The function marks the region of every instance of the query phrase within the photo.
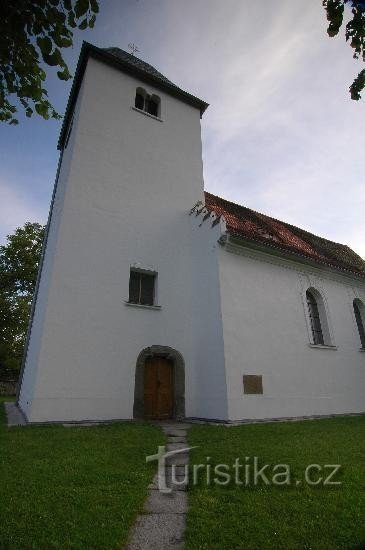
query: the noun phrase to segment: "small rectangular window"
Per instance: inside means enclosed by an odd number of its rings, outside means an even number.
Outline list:
[[[154,305],[155,286],[156,274],[143,272],[144,271],[131,270],[130,274],[129,289],[129,302],[142,305]]]
[[[243,386],[244,394],[263,394],[263,390],[262,377],[261,375],[243,375]]]

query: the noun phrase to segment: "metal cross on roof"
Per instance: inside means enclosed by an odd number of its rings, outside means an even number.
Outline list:
[[[129,43],[128,46],[128,47],[131,51],[131,54],[134,55],[140,51],[138,47],[133,43]]]

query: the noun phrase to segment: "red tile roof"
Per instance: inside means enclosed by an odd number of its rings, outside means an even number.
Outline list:
[[[280,249],[309,258],[318,262],[324,264],[365,276],[365,261],[347,246],[319,237],[301,229],[221,198],[205,191],[205,202],[209,211],[213,211],[219,216],[224,216],[227,224],[227,230],[230,234],[241,237],[245,240],[256,241],[273,248]]]

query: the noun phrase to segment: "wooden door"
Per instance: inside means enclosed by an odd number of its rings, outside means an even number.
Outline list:
[[[146,418],[164,419],[172,417],[173,411],[173,367],[172,362],[164,358],[154,357],[146,361],[144,373],[144,410]]]

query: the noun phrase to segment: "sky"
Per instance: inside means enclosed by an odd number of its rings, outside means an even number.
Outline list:
[[[321,0],[152,0],[100,0],[100,12],[94,29],[76,32],[73,49],[63,50],[71,72],[74,73],[82,41],[86,40],[100,47],[116,46],[126,50],[132,41],[141,51],[136,55],[154,66],[180,87],[207,101],[210,105],[202,120],[202,134],[205,190],[335,241],[348,245],[365,259],[365,207],[364,100],[357,102],[350,100],[348,88],[354,77],[363,67],[361,62],[352,59],[352,51],[342,35],[330,39],[326,33],[327,23]],[[28,120],[20,114],[18,127],[0,124],[0,244],[4,243],[7,235],[27,221],[46,223],[58,159],[57,143],[61,121],[43,121],[39,116]],[[64,114],[71,83],[60,82],[50,68],[47,84],[50,98],[59,113]]]

